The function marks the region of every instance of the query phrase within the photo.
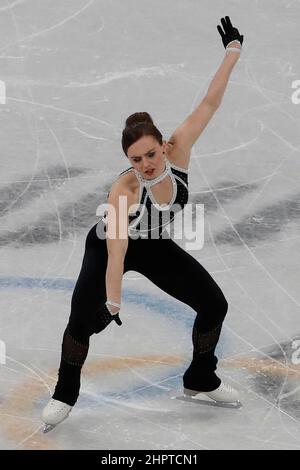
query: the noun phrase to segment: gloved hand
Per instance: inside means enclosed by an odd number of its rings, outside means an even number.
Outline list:
[[[119,313],[115,314],[111,314],[106,305],[105,303],[96,313],[96,315],[94,327],[94,333],[98,333],[104,330],[113,320],[120,326],[122,325],[122,322],[119,317]]]
[[[119,317],[119,313],[115,314],[112,314],[114,315],[110,314],[112,315],[113,319],[117,324],[119,326],[123,325],[122,324],[122,322]]]
[[[224,32],[219,24],[217,27],[219,33],[220,33],[224,47],[226,48],[231,42],[235,40],[239,41],[242,46],[244,36],[240,34],[237,28],[233,27],[230,19],[228,15],[224,18],[221,18],[221,22],[224,29]]]
[[[119,317],[119,309],[114,306],[109,305],[109,306],[105,304],[106,307],[109,312],[113,318],[119,326],[123,324],[122,323]]]

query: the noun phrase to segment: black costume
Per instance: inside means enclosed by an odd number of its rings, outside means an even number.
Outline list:
[[[140,182],[139,210],[129,216],[129,226],[128,247],[124,261],[124,273],[131,270],[138,272],[145,276],[161,289],[177,299],[185,303],[195,310],[196,314],[192,335],[193,347],[193,358],[183,377],[184,388],[201,391],[212,391],[220,385],[221,381],[215,373],[218,358],[214,354],[228,306],[225,298],[220,288],[198,261],[167,236],[164,223],[166,213],[171,221],[178,210],[183,209],[188,200],[188,171],[172,164],[166,160],[166,171],[173,181],[173,197],[168,205],[160,206],[156,203],[150,188]],[[105,216],[90,229],[86,239],[85,252],[81,269],[72,297],[70,318],[63,339],[59,378],[53,398],[74,406],[79,394],[81,369],[88,352],[90,336],[105,329],[113,319],[105,304],[107,299],[105,282],[107,262],[107,249],[105,237],[99,235],[105,233]],[[149,212],[153,205],[156,212],[154,219],[160,222],[154,227],[150,225]],[[155,231],[155,237],[142,237],[151,231]],[[135,170],[129,168],[119,175]]]

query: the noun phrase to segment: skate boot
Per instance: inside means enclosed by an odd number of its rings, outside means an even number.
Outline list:
[[[229,408],[239,408],[242,406],[239,400],[239,395],[237,391],[229,385],[222,382],[221,383],[218,388],[212,391],[203,392],[189,389],[184,387],[184,393],[183,397],[176,397],[179,399],[186,401],[213,406],[217,406]]]
[[[52,398],[50,400],[44,409],[42,413],[42,419],[45,424],[44,429],[43,427],[43,432],[46,433],[52,430],[56,425],[60,423],[67,418],[72,408],[72,406]]]

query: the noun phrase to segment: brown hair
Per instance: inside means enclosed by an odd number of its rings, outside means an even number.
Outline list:
[[[127,157],[128,148],[139,139],[144,136],[150,135],[154,137],[159,143],[161,145],[163,144],[163,140],[161,132],[157,128],[154,124],[152,119],[150,115],[146,112],[136,112],[128,117],[125,123],[125,127],[122,134],[122,148]]]

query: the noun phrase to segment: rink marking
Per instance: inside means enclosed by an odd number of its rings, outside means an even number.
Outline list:
[[[30,417],[37,415],[32,403],[44,400],[45,394],[45,386],[41,381],[27,380],[13,391],[11,395],[0,405],[0,412],[2,427],[8,439],[17,442],[15,443],[23,449],[60,449],[58,439],[55,439],[55,432],[46,436],[40,432],[40,418],[35,419]],[[164,364],[174,366],[182,365],[186,361],[186,357],[181,356],[159,355],[148,355],[135,357],[112,357],[105,359],[97,360],[87,364],[84,370],[84,375],[90,377],[117,371],[128,370],[128,367],[133,368],[143,368],[146,366],[152,366]],[[261,359],[254,357],[235,357],[231,358],[222,359],[222,366],[229,367],[233,367],[237,369],[244,368],[252,372],[267,372],[272,375],[277,376],[287,375],[298,379],[300,375],[300,366],[291,365],[288,367],[275,361],[267,359]],[[56,381],[57,369],[49,370],[47,381],[50,388],[54,386]],[[52,380],[49,376],[55,377]],[[162,390],[160,394],[165,393]]]
[[[1,419],[4,431],[10,440],[16,442],[17,448],[26,449],[59,449],[60,446],[56,432],[46,436],[40,432],[40,417],[36,420],[25,417],[37,415],[32,404],[36,401],[41,401],[45,395],[45,386],[28,380],[17,388],[9,399],[4,401],[0,406]],[[170,356],[163,355],[151,356],[146,355],[137,357],[112,357],[90,361],[85,365],[84,374],[88,377],[121,371],[126,371],[130,368],[137,369],[158,365],[179,366],[188,361],[188,357]],[[160,297],[156,298],[146,292],[139,292],[129,289],[124,289],[124,300],[130,304],[141,305],[145,309],[150,310],[150,314],[155,313],[179,322],[186,328],[190,328],[194,320],[194,312],[190,307],[181,305],[177,302]],[[300,368],[292,364],[288,367],[276,360],[237,356],[220,360],[223,366],[238,369],[242,368],[255,373],[267,373],[274,376],[287,376],[295,378],[300,378]],[[18,288],[62,290],[69,291],[74,289],[75,281],[71,279],[57,278],[48,278],[12,277],[0,277],[0,288]],[[57,375],[57,368],[49,372],[50,378],[46,376],[50,389],[54,387]],[[141,394],[144,390],[148,391],[156,385],[147,384],[147,386],[137,390],[137,394]],[[165,391],[157,387],[156,394],[162,395]],[[22,415],[21,421],[17,415]]]
[[[300,366],[291,363],[287,366],[286,364],[282,363],[277,360],[267,359],[264,358],[262,359],[255,357],[236,357],[232,358],[228,358],[221,361],[226,363],[226,366],[231,367],[237,368],[244,367],[249,371],[262,373],[267,372],[274,376],[284,376],[288,375],[290,379],[291,378],[300,378]]]
[[[79,15],[85,10],[93,3],[94,3],[94,0],[91,0],[81,8],[71,15],[65,18],[59,22],[49,27],[31,34],[11,43],[5,45],[4,47],[0,48],[0,51],[6,50],[8,48],[12,46],[16,45],[25,41],[28,41],[45,34],[65,24]],[[7,7],[1,7],[3,8],[1,9],[5,8]]]
[[[55,438],[55,432],[46,436],[40,432],[41,425],[40,416],[36,419],[30,417],[37,415],[32,403],[39,401],[45,397],[45,386],[41,381],[28,380],[16,388],[0,405],[1,424],[5,434],[8,439],[16,442],[18,448],[21,442],[21,449],[39,450],[52,449],[60,449],[58,442]],[[128,367],[136,368],[163,364],[168,365],[177,365],[182,363],[183,358],[178,356],[156,355],[127,358],[111,358],[97,361],[86,365],[84,372],[85,376],[92,377],[100,373],[104,373],[128,369]],[[57,369],[49,371],[46,381],[52,389],[56,383]],[[53,379],[48,378],[53,375]]]

